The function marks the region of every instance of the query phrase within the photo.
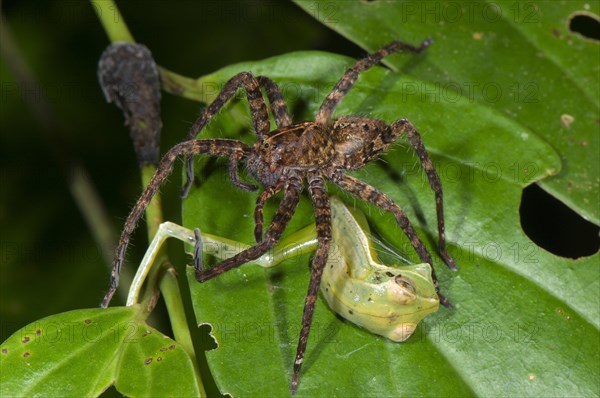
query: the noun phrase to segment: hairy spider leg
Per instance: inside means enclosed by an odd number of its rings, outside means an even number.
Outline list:
[[[259,84],[266,92],[272,114],[278,129],[282,129],[291,125],[293,121],[290,115],[281,90],[275,82],[269,78],[261,75],[257,77]],[[279,182],[276,186],[268,186],[260,195],[257,200],[254,216],[255,222],[255,227],[254,236],[257,243],[262,240],[263,226],[263,210],[265,202],[269,199],[283,188],[283,182]]]
[[[286,183],[283,198],[271,222],[264,239],[256,245],[241,252],[232,257],[221,262],[208,270],[202,270],[196,269],[196,280],[199,282],[204,282],[241,265],[260,257],[277,243],[294,213],[299,202],[300,196],[303,186],[302,179],[295,175],[291,175]]]
[[[195,139],[199,132],[237,91],[240,86],[243,86],[247,96],[249,106],[254,130],[257,136],[261,137],[270,131],[270,125],[267,108],[260,90],[259,83],[250,72],[243,72],[236,75],[226,82],[222,90],[214,101],[204,109],[202,113],[192,126],[188,134],[188,140]],[[187,157],[186,162],[186,173],[187,179],[180,196],[185,197],[189,194],[193,181],[194,174],[193,169],[193,157]],[[248,186],[246,184],[238,185],[241,189],[247,190]],[[235,181],[239,181],[238,177]]]
[[[246,92],[254,130],[259,139],[270,131],[270,124],[267,107],[263,96],[260,87],[264,87],[269,100],[274,118],[278,127],[285,127],[291,124],[291,119],[281,91],[275,82],[264,76],[255,77],[249,72],[242,72],[229,79],[215,100],[208,106],[204,110],[200,116],[192,126],[188,134],[188,140],[195,139],[199,132],[207,123],[237,91],[241,85]],[[181,197],[185,198],[189,193],[194,179],[193,157],[188,157],[186,161],[186,176],[187,180],[181,192]],[[237,161],[231,160],[229,166],[229,173],[236,175],[232,180],[233,184],[242,190],[253,191],[258,187],[242,182],[237,173]]]
[[[406,51],[416,53],[420,53],[432,43],[432,39],[426,39],[418,47],[405,43],[399,41],[395,41],[389,44],[377,51],[358,61],[349,69],[343,75],[323,102],[315,118],[315,122],[324,126],[327,124],[336,107],[353,86],[360,74],[362,72],[379,63],[385,57],[395,52]]]
[[[298,385],[299,375],[303,361],[313,317],[316,302],[323,272],[325,266],[328,258],[329,250],[332,238],[331,223],[331,212],[329,200],[324,182],[317,172],[315,172],[308,176],[310,197],[313,205],[315,216],[318,246],[312,261],[311,272],[311,276],[305,301],[302,320],[302,326],[299,338],[296,355],[293,368],[293,373],[291,385],[291,393],[295,395]]]
[[[268,98],[272,115],[275,121],[277,128],[281,129],[289,126],[293,123],[284,99],[282,92],[277,84],[269,78],[261,75],[257,77],[260,87],[264,88]],[[254,216],[255,222],[255,227],[254,236],[257,243],[262,240],[263,226],[263,210],[265,202],[269,199],[283,188],[283,181],[281,181],[275,186],[269,186],[261,193],[257,200]],[[229,174],[231,179],[237,180],[237,184],[245,184],[240,182],[237,173],[237,164],[238,160],[231,159],[229,166]],[[248,186],[253,188],[253,185],[248,184]],[[247,189],[250,191],[255,189]]]
[[[138,200],[128,216],[117,247],[113,261],[110,286],[100,306],[106,308],[109,304],[118,286],[120,272],[127,246],[131,236],[144,212],[153,197],[165,181],[172,171],[174,163],[178,156],[183,155],[191,156],[201,154],[207,154],[215,156],[238,156],[249,153],[252,148],[238,141],[226,139],[209,139],[205,140],[193,140],[184,142],[175,146],[166,153],[161,160],[156,171],[149,184]]]
[[[453,259],[446,249],[446,243],[443,204],[443,194],[441,182],[427,151],[423,143],[420,135],[412,123],[406,119],[401,119],[391,124],[391,127],[395,134],[399,135],[406,135],[413,148],[419,157],[421,165],[425,171],[429,181],[430,186],[435,195],[438,230],[439,252],[442,257],[450,269],[457,271],[458,269]]]
[[[257,79],[260,86],[264,88],[268,98],[272,114],[278,128],[283,128],[291,125],[292,121],[281,90],[277,84],[269,78],[265,76],[258,76]]]
[[[340,172],[331,181],[346,191],[380,208],[393,214],[398,224],[409,239],[411,244],[419,256],[421,261],[431,265],[432,273],[432,278],[437,293],[440,299],[440,303],[447,307],[451,307],[451,305],[445,296],[440,293],[438,281],[433,265],[432,259],[430,254],[410,223],[410,221],[401,207],[385,194],[368,184],[351,176],[345,175]]]
[[[284,181],[279,181],[278,183],[272,186],[266,187],[264,191],[261,193],[257,199],[256,204],[254,215],[255,225],[254,235],[256,243],[262,241],[263,223],[263,211],[264,205],[268,199],[282,190],[284,186]]]

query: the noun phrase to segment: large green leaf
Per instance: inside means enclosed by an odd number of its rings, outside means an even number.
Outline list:
[[[430,36],[435,43],[418,67],[405,68],[399,57],[389,57],[386,64],[434,84],[430,85],[415,84],[405,87],[408,99],[423,96],[451,99],[461,94],[471,100],[493,108],[514,120],[548,142],[561,156],[563,168],[558,175],[539,181],[540,186],[594,223],[600,224],[600,208],[597,203],[600,186],[600,136],[599,132],[600,108],[600,71],[598,42],[569,31],[569,19],[577,12],[598,17],[600,13],[600,2],[583,3],[568,1],[515,2],[511,0],[462,2],[448,1],[429,2],[296,0],[297,4],[323,23],[369,51],[374,51],[387,42],[396,39],[417,43]],[[573,123],[561,121],[564,114],[573,117]]]
[[[440,173],[444,189],[450,250],[461,269],[458,273],[449,272],[438,257],[434,258],[443,290],[457,307],[451,311],[444,309],[426,319],[407,343],[394,343],[368,333],[336,317],[323,303],[319,302],[300,381],[298,395],[406,395],[494,395],[599,395],[598,378],[600,309],[598,291],[600,284],[598,255],[576,261],[559,258],[535,246],[519,228],[519,206],[522,187],[560,171],[560,158],[553,148],[527,128],[486,105],[463,98],[406,97],[405,88],[414,85],[435,91],[435,85],[378,67],[365,73],[335,113],[368,115],[390,121],[406,116],[418,127]],[[235,396],[285,394],[289,387],[304,298],[309,277],[309,257],[292,258],[279,268],[266,271],[248,264],[201,285],[189,274],[198,323],[210,323],[219,348],[207,353],[209,364],[221,391]],[[270,76],[285,88],[285,95],[298,119],[311,119],[326,93],[353,60],[329,54],[306,52],[227,67],[196,82],[219,86],[240,70]],[[224,161],[209,162],[204,157],[196,173],[201,183],[183,203],[184,225],[252,244],[254,194],[239,191],[229,184]],[[404,208],[433,253],[436,240],[434,199],[415,155],[400,143],[382,157],[386,162],[375,162],[354,174],[384,191]],[[390,216],[357,201],[379,234],[415,260],[410,244]],[[248,122],[247,116],[234,124],[240,104],[228,107],[201,136],[237,136],[250,143],[252,138],[239,132]],[[310,203],[305,197],[287,230],[295,231],[313,221]],[[429,55],[400,57],[415,69],[426,67]],[[350,195],[341,193],[348,203],[354,203]],[[272,214],[275,203],[266,212]]]
[[[72,311],[47,317],[28,325],[16,332],[0,345],[0,395],[4,397],[18,397],[43,396],[47,397],[84,396],[97,396],[114,383],[120,393],[133,397],[162,396],[200,396],[192,361],[189,356],[179,344],[158,331],[150,327],[141,319],[140,307],[116,307],[105,309],[86,309]]]

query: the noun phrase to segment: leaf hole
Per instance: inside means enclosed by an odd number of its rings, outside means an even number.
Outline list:
[[[524,189],[520,209],[520,219],[522,228],[528,237],[539,246],[553,254],[574,259],[592,255],[598,251],[600,247],[599,227],[584,219],[557,199],[543,190],[536,184],[532,184]]]
[[[212,333],[214,329],[208,324],[199,324],[199,329],[200,343],[204,351],[208,351],[213,350],[218,348],[218,343]]]
[[[586,38],[591,40],[600,41],[600,18],[596,15],[592,13],[584,11],[580,11],[573,14],[569,19],[568,27],[571,32],[576,33]]]

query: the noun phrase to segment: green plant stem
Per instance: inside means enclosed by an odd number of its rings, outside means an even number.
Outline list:
[[[186,319],[185,310],[181,300],[181,296],[175,270],[172,268],[168,268],[161,279],[160,285],[160,289],[163,295],[171,323],[172,329],[174,334],[174,338],[188,354],[192,360],[194,369],[197,375],[201,375],[194,349],[193,342],[191,337]],[[201,396],[206,396],[204,387],[200,377],[196,378]],[[168,291],[173,294],[167,294]]]
[[[141,302],[145,317],[149,316],[156,303],[158,296],[157,288],[159,288],[167,307],[175,339],[180,343],[192,360],[196,376],[196,381],[202,396],[206,396],[199,370],[179,288],[165,249],[161,249],[156,261],[156,266],[152,268],[148,277],[147,287]],[[129,30],[114,1],[110,0],[95,1],[91,0],[92,5],[111,42],[127,42],[136,43]],[[145,212],[148,237],[151,242],[163,220],[161,193],[157,193],[149,204]],[[141,169],[142,184],[144,189],[148,186],[152,177],[156,171],[156,165],[144,165]]]
[[[165,266],[169,263],[165,248],[161,248],[155,262],[156,265],[150,270],[147,286],[141,301],[144,308],[148,315],[153,309],[156,303],[158,297],[158,293],[157,289],[164,272]],[[159,191],[150,202],[145,212],[146,216],[146,223],[149,242],[151,241],[156,233],[160,224],[163,220],[162,209],[162,203]],[[150,181],[156,170],[156,165],[144,165],[141,169],[142,184],[144,189],[149,185]],[[165,291],[160,290],[166,300],[172,294],[179,294],[179,292]]]
[[[149,314],[154,307],[158,297],[157,286],[165,301],[174,334],[175,340],[179,342],[192,358],[196,370],[199,374],[193,345],[187,322],[179,288],[168,258],[166,251],[166,246],[162,246],[157,257],[156,264],[151,270],[149,274],[147,288],[143,295],[142,302],[144,310]],[[149,240],[153,239],[159,227],[163,220],[162,207],[160,193],[157,193],[148,206],[146,210],[146,221]],[[152,165],[146,165],[141,168],[142,178],[142,182],[144,189],[148,186],[156,170],[156,166]]]
[[[113,0],[91,0],[90,2],[111,42],[127,42],[136,43],[116,5]]]
[[[206,103],[213,100],[215,98],[215,94],[208,95],[204,89],[201,79],[195,79],[183,76],[159,66],[159,71],[162,89],[167,92],[181,97]]]

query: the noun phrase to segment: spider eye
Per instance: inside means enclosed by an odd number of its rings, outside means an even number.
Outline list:
[[[268,142],[266,142],[263,144],[264,148],[269,148],[270,146]]]

